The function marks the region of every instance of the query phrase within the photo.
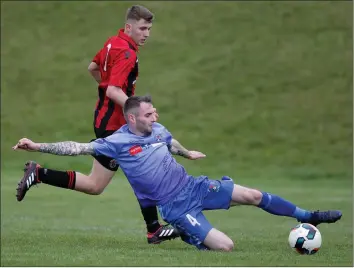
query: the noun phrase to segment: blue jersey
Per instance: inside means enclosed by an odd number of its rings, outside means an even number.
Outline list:
[[[92,142],[94,149],[96,155],[104,155],[115,159],[126,176],[142,206],[160,205],[165,203],[176,195],[188,181],[189,177],[183,166],[176,162],[176,161],[169,151],[167,146],[171,145],[172,137],[171,133],[162,125],[158,123],[154,123],[152,127],[152,133],[148,136],[137,136],[130,131],[127,125],[122,126],[120,129],[110,136],[96,140]]]

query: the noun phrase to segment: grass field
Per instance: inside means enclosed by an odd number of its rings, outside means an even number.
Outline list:
[[[137,87],[139,94],[152,93],[162,123],[187,147],[205,152],[208,158],[195,162],[179,159],[192,175],[206,174],[215,179],[228,174],[238,183],[278,194],[307,209],[341,209],[344,215],[341,221],[333,225],[319,225],[323,239],[322,249],[314,256],[299,256],[288,247],[287,240],[289,230],[297,223],[291,219],[273,216],[255,208],[240,207],[225,211],[210,211],[205,213],[215,227],[225,232],[234,240],[236,248],[232,253],[200,252],[179,240],[152,246],[146,243],[144,223],[132,190],[120,171],[101,196],[90,196],[45,185],[32,188],[22,203],[16,202],[15,189],[25,160],[32,159],[49,168],[90,172],[91,157],[60,157],[11,151],[11,146],[24,136],[43,142],[66,140],[88,141],[93,138],[92,121],[94,105],[97,97],[96,85],[87,73],[87,65],[108,36],[114,35],[123,24],[124,11],[133,2],[1,2],[1,266],[349,266],[353,265],[353,175],[352,44],[352,2],[141,2],[153,11],[156,17],[150,39],[139,55],[140,71]]]

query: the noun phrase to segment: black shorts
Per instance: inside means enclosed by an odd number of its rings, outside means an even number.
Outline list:
[[[109,170],[113,171],[117,171],[119,167],[115,159],[102,155],[93,155],[94,158],[103,166]],[[109,136],[115,132],[114,130],[103,130],[103,131],[96,128],[94,128],[96,138],[104,138],[108,136]]]

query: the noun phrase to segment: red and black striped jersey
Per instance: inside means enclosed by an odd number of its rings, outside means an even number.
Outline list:
[[[102,130],[116,130],[126,123],[123,113],[122,107],[114,103],[111,99],[106,96],[106,91],[108,86],[113,86],[120,87],[125,92],[128,97],[134,95],[135,91],[135,85],[138,74],[138,60],[137,56],[138,48],[136,44],[129,36],[124,33],[124,29],[120,29],[118,35],[110,37],[105,43],[103,47],[96,55],[93,60],[100,68],[101,82],[98,88],[98,93],[99,97],[96,104],[94,123],[95,128]]]

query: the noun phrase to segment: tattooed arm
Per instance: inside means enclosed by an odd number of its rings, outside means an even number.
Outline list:
[[[40,152],[52,154],[57,155],[66,155],[70,156],[83,155],[90,155],[94,154],[93,144],[89,143],[79,143],[71,141],[60,142],[54,143],[36,143],[26,138],[22,138],[13,148],[15,150],[24,150],[34,152]]]
[[[67,142],[49,143],[41,143],[40,142],[38,151],[40,152],[52,154],[57,155],[66,155],[70,156],[85,155],[91,155],[94,153],[94,149],[92,144],[90,143],[79,143],[71,141],[65,141]]]
[[[190,159],[190,154],[189,150],[188,150],[181,145],[177,140],[173,139],[172,138],[171,144],[169,148],[169,149],[172,154],[181,156],[185,158]]]
[[[185,158],[192,160],[201,159],[199,158],[204,158],[206,155],[200,152],[196,151],[190,151],[183,147],[177,140],[173,139],[172,138],[171,144],[169,147],[170,152],[175,155],[183,156]]]

